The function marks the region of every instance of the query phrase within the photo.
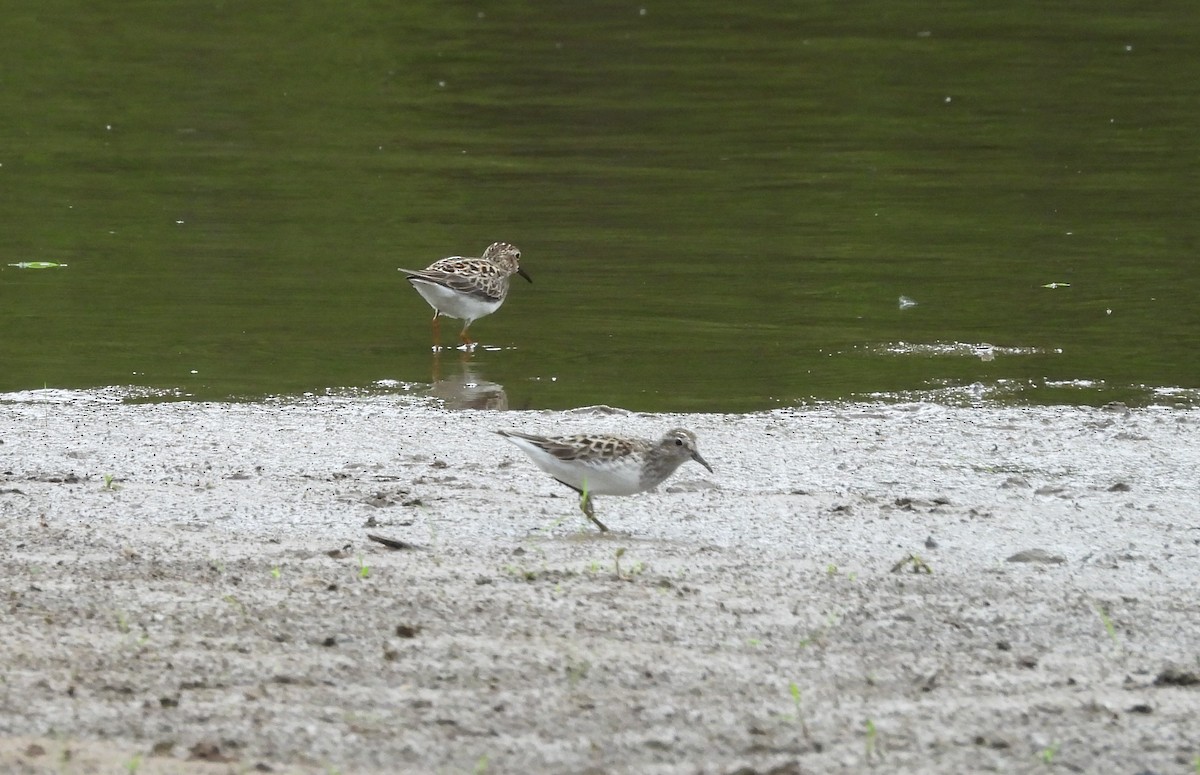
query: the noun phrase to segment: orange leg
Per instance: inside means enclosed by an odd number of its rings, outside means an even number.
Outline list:
[[[462,344],[469,348],[473,348],[475,346],[476,342],[470,339],[468,332],[469,322],[468,322],[461,331],[460,338]]]
[[[433,349],[436,353],[440,348],[440,330],[439,313],[435,311],[432,321]]]

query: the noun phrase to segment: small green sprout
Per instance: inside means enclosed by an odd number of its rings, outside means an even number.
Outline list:
[[[525,568],[524,566],[513,564],[508,564],[503,567],[505,571],[519,580],[529,581],[533,581],[537,579],[537,571]]]
[[[242,616],[249,617],[250,613],[248,607],[239,599],[231,594],[223,596],[224,601],[238,609]]]
[[[361,579],[367,579],[371,573],[368,565],[360,555],[357,560],[359,564],[358,577]]]
[[[1051,765],[1060,747],[1059,742],[1054,742],[1042,751],[1039,756],[1045,765]]]
[[[868,761],[875,757],[877,753],[877,730],[873,720],[868,718],[865,722],[866,735],[865,740],[865,756]]]
[[[1113,643],[1120,647],[1120,643],[1114,622],[1104,606],[1098,604],[1094,607],[1105,629]]]
[[[796,718],[806,739],[811,738],[804,716],[802,706],[802,696],[801,689],[795,681],[789,683],[789,690],[793,700]]]
[[[574,686],[587,677],[592,665],[588,660],[571,661],[567,667],[567,675],[570,686]]]

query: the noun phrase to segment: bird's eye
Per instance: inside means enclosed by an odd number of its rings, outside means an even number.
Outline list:
[[[676,439],[675,442],[677,446],[683,446],[683,440],[681,439]]]

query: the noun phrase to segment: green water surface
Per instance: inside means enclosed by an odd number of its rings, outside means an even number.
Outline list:
[[[1200,8],[1192,2],[1032,3],[921,2],[819,3],[398,3],[42,2],[6,13],[7,40],[0,61],[0,391],[138,385],[198,399],[252,398],[439,381],[485,387],[516,409],[605,403],[643,410],[732,411],[979,384],[1003,400],[1050,402],[1154,401],[1153,388],[1200,389],[1200,279],[1195,258],[1200,239]],[[533,285],[516,278],[506,306],[471,329],[484,346],[472,354],[430,352],[429,308],[396,271],[454,254],[475,255],[495,239],[517,243]],[[987,342],[1001,348],[991,361],[974,356],[969,346]],[[26,269],[8,263],[62,262],[66,268]]]

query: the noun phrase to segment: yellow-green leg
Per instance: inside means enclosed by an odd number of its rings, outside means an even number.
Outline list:
[[[586,517],[591,521],[603,532],[608,532],[609,530],[594,514],[593,503],[593,499],[589,492],[581,492],[580,507]]]

